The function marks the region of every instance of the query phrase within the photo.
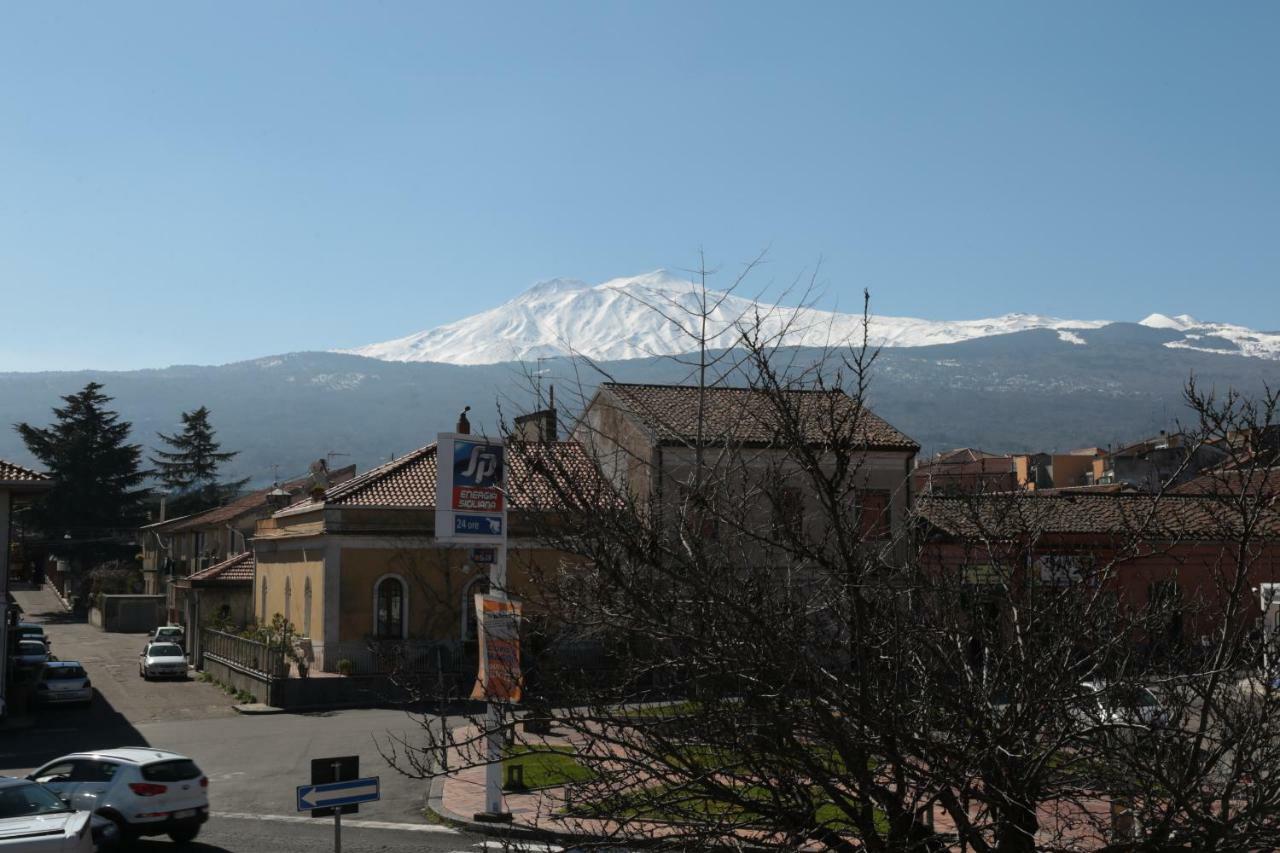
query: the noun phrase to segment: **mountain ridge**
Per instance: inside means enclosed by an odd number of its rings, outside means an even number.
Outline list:
[[[738,342],[737,319],[759,315],[759,329],[778,344],[796,346],[840,345],[862,340],[862,315],[804,307],[787,306],[714,290],[702,291],[698,284],[660,269],[636,276],[616,278],[594,285],[577,279],[555,278],[540,282],[503,304],[454,322],[390,340],[340,351],[386,361],[486,364],[576,355],[599,361],[675,355],[697,350],[697,333],[691,326],[705,298],[710,306],[708,330],[709,346],[726,349]],[[868,341],[874,346],[907,348],[951,343],[1034,329],[1053,329],[1063,341],[1084,347],[1088,339],[1079,333],[1124,321],[1070,319],[1018,312],[988,318],[956,321],[870,315]],[[1165,346],[1280,361],[1280,335],[1227,323],[1202,322],[1189,315],[1151,314],[1137,324],[1181,334]]]

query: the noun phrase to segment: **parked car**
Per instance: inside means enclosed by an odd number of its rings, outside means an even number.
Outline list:
[[[18,641],[12,658],[15,669],[25,670],[38,669],[50,659],[48,648],[41,641],[33,639],[23,639]]]
[[[48,649],[51,644],[42,624],[26,622],[19,622],[12,632],[12,636],[19,641],[26,639],[31,640],[40,640]]]
[[[168,835],[177,843],[186,843],[194,839],[208,818],[208,779],[191,758],[170,751],[130,747],[71,754],[51,761],[29,775],[28,779],[41,783],[68,801],[73,808],[91,810],[115,824],[123,841],[143,836]]]
[[[146,680],[156,677],[186,678],[188,673],[187,658],[181,646],[170,642],[149,642],[139,657],[139,675]]]
[[[1142,685],[1120,684],[1109,684],[1097,681],[1082,682],[1080,714],[1085,722],[1115,729],[1153,729],[1164,725],[1168,719],[1168,714],[1151,690]]]
[[[93,697],[93,688],[89,676],[79,661],[49,661],[44,663],[36,686],[36,696],[38,703],[59,704],[74,703],[87,705],[91,704]]]
[[[185,648],[185,632],[183,627],[179,625],[164,625],[156,628],[149,642],[169,642],[174,643]]]
[[[77,810],[64,801],[54,792],[32,781],[10,777],[0,777],[0,851],[94,851],[100,848],[93,834],[93,815],[91,810]]]

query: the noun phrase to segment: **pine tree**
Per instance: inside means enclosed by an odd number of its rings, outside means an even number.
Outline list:
[[[248,479],[225,483],[218,482],[218,467],[238,455],[238,451],[222,452],[220,443],[215,440],[215,432],[209,422],[210,413],[207,407],[203,406],[195,410],[181,413],[182,432],[169,435],[157,433],[158,437],[172,450],[156,450],[150,461],[155,465],[158,479],[175,494],[173,504],[175,513],[192,512],[217,505],[237,491]]]
[[[140,487],[147,473],[140,469],[141,446],[127,443],[132,425],[107,408],[112,398],[101,393],[101,384],[92,381],[78,393],[62,397],[66,406],[53,408],[55,421],[43,429],[24,422],[15,426],[31,453],[38,458],[56,483],[48,495],[33,507],[34,522],[42,529],[56,552],[62,553],[84,565],[132,554],[135,548],[129,530],[144,520],[143,502],[149,490]]]

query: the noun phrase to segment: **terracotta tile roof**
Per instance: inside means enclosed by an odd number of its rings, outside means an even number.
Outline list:
[[[1220,470],[1210,472],[1173,487],[1170,491],[1175,494],[1190,495],[1200,495],[1215,494],[1222,495],[1246,493],[1257,498],[1269,499],[1280,505],[1280,466],[1260,467],[1255,468]]]
[[[605,483],[594,463],[576,441],[542,443],[509,443],[507,448],[508,480],[508,498],[513,509],[540,510],[562,509],[584,496],[593,508],[616,504],[617,499]],[[436,444],[431,444],[368,471],[326,491],[323,502],[327,506],[401,507],[431,509],[436,505]],[[295,510],[316,505],[309,498],[289,508]]]
[[[267,495],[277,487],[273,485],[242,496],[224,505],[185,517],[178,522],[164,528],[166,532],[176,532],[212,526],[219,527],[241,516],[265,508],[267,501]],[[310,474],[282,483],[280,487],[295,497],[304,493],[313,480]],[[355,473],[356,465],[351,465],[328,473],[331,483],[340,483],[348,481]]]
[[[1071,494],[1043,495],[1031,492],[973,498],[921,496],[916,503],[919,516],[934,529],[950,535],[967,538],[1008,538],[1040,536],[1047,534],[1090,534],[1125,536],[1136,534],[1145,539],[1189,539],[1210,540],[1230,538],[1239,521],[1221,500],[1200,496],[1165,496],[1157,500],[1150,495],[1134,494]],[[1280,506],[1260,520],[1258,535],[1280,538]]]
[[[186,580],[190,581],[227,583],[252,581],[255,575],[256,561],[253,552],[243,552],[190,575]]]
[[[44,474],[0,459],[0,482],[44,483],[49,481],[49,477]]]
[[[835,432],[855,427],[859,439],[870,448],[918,451],[919,444],[841,391],[787,390],[784,399],[801,423],[808,443],[822,444]],[[692,386],[604,383],[599,388],[611,397],[618,408],[640,420],[663,445],[685,445],[697,439],[699,388]],[[777,431],[778,416],[765,392],[749,388],[714,387],[705,389],[704,435],[710,442],[757,446],[774,444],[780,441]]]

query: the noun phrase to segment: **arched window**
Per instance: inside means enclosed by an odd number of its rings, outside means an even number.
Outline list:
[[[303,625],[303,632],[304,636],[311,637],[312,588],[309,576],[304,582],[304,602]]]
[[[480,575],[471,581],[464,591],[462,603],[462,638],[464,642],[472,642],[478,640],[478,626],[474,598],[477,593],[488,593],[490,589],[489,578],[485,575]]]
[[[284,593],[284,617],[287,623],[292,621],[292,612],[291,608],[292,600],[292,589],[291,578],[286,578]]]
[[[267,625],[268,591],[268,579],[264,576],[261,582],[261,613],[260,624]]]
[[[375,627],[375,637],[401,639],[406,636],[406,590],[403,582],[398,576],[388,575],[379,580],[375,587],[374,603]]]

